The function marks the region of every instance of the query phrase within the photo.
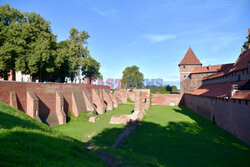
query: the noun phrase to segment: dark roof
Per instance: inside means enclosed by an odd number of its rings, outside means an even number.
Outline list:
[[[192,71],[192,74],[200,73],[204,73],[217,72],[224,71],[224,70],[232,67],[233,65],[233,63],[229,64],[225,64],[217,65],[212,65],[200,67],[193,68],[195,69]]]
[[[179,66],[182,65],[202,65],[198,58],[196,56],[191,48],[190,47],[182,60],[179,64]]]
[[[186,92],[187,94],[204,96],[211,97],[224,98],[228,98],[229,95],[232,88],[232,85],[235,84],[239,85],[239,87],[243,86],[244,85],[249,81],[245,80],[244,81],[230,82],[213,84],[209,84],[200,86],[199,88],[193,91]],[[250,100],[250,90],[239,90],[238,93],[234,93],[236,94],[232,97],[230,98],[241,99],[245,99]]]

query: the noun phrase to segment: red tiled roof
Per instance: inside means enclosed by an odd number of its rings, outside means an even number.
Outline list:
[[[237,85],[241,86],[247,83],[247,80],[243,80],[245,81],[229,82],[225,83],[209,84],[200,86],[199,88],[194,91],[185,92],[188,94],[195,95],[206,96],[211,97],[224,98],[228,97],[231,90],[233,84],[239,84]],[[245,90],[247,91],[242,91],[242,93],[240,95],[236,96],[234,96],[239,98],[242,99],[248,98],[246,99],[248,100],[250,100],[248,95],[250,91],[250,90]],[[235,97],[233,96],[232,98],[234,98]],[[239,91],[241,92],[241,90]]]
[[[236,92],[233,96],[233,97],[230,98],[234,99],[243,99],[250,100],[250,90],[240,90]]]
[[[204,79],[201,80],[205,80],[219,77],[223,76],[229,73],[230,70],[233,66],[233,64],[227,64],[224,66],[223,67],[218,73],[208,76],[202,78]]]
[[[192,72],[192,74],[198,73],[202,73],[217,72],[222,71],[224,70],[232,67],[233,63],[229,64],[213,65],[200,67],[196,67]]]
[[[198,59],[195,55],[192,49],[190,47],[182,60],[179,64],[179,66],[182,65],[201,65],[200,61]]]
[[[244,69],[248,67],[248,62],[250,62],[250,49],[247,50],[240,55],[237,60],[233,66],[233,68],[229,71],[231,72],[238,71]]]
[[[248,68],[248,62],[250,62],[250,49],[248,49],[248,50],[244,52],[244,53],[240,55],[236,62],[234,64],[228,64],[228,66],[224,66],[226,67],[220,72],[216,74],[211,75],[203,78],[203,80],[206,80],[215,78],[223,76],[236,71],[242,70]],[[231,67],[229,66],[231,65]]]

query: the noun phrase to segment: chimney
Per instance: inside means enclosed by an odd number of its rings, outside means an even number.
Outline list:
[[[231,97],[238,91],[238,84],[233,84],[232,87],[230,98]]]
[[[248,28],[248,36],[250,36],[250,28]]]

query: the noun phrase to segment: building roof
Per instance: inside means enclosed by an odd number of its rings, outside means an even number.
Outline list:
[[[186,92],[187,94],[203,96],[211,97],[224,98],[228,98],[233,84],[237,84],[240,87],[244,85],[249,81],[246,80],[244,81],[231,82],[212,84],[202,85],[197,89],[193,91]],[[241,99],[250,100],[250,90],[240,90],[235,93],[233,97],[230,98],[234,99]]]
[[[198,58],[196,56],[191,48],[189,48],[181,62],[180,61],[179,66],[182,65],[202,65]]]
[[[237,60],[234,64],[230,71],[231,72],[242,70],[248,68],[248,62],[250,62],[250,49],[247,50],[240,55]]]
[[[224,71],[226,69],[231,68],[233,65],[233,63],[229,64],[225,64],[217,65],[212,65],[200,67],[193,68],[195,69],[191,72],[192,74],[203,73],[217,72]]]
[[[236,92],[233,96],[233,97],[230,98],[234,99],[241,99],[250,100],[250,90],[240,90]]]
[[[247,50],[240,55],[237,60],[234,64],[229,64],[223,68],[220,72],[203,78],[203,80],[207,80],[215,78],[224,76],[236,71],[241,71],[239,70],[247,69],[248,67],[248,62],[250,62],[250,49]]]

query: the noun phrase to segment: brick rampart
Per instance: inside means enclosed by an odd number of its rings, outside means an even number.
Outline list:
[[[250,101],[245,100],[227,99],[211,97],[191,95],[189,94],[185,94],[184,97],[184,102],[187,107],[201,115],[207,119],[214,122],[220,127],[226,130],[247,144],[250,145]]]
[[[172,106],[179,105],[182,95],[180,94],[152,94],[151,103],[151,105],[168,105]]]
[[[4,81],[0,81],[0,101],[8,104],[12,104],[14,107],[15,99],[12,92],[16,93],[16,104],[18,109],[26,113],[29,109],[27,99],[32,99],[28,96],[27,92],[32,92],[37,98],[38,104],[38,110],[39,108],[38,114],[42,121],[50,125],[60,124],[58,122],[62,122],[54,119],[58,119],[56,113],[58,111],[56,92],[60,92],[60,93],[64,100],[63,105],[64,112],[68,112],[68,111],[72,112],[72,92],[80,92],[79,95],[81,96],[83,90],[86,90],[87,94],[93,102],[93,99],[100,98],[99,102],[95,104],[99,110],[100,113],[105,113],[105,108],[103,100],[103,94],[97,94],[98,98],[92,95],[93,90],[97,90],[95,91],[106,89],[110,89],[110,87],[106,86],[95,85],[75,84],[51,83],[36,83],[18,82]],[[83,112],[81,106],[85,105],[85,100],[78,100],[81,111],[79,112]]]

